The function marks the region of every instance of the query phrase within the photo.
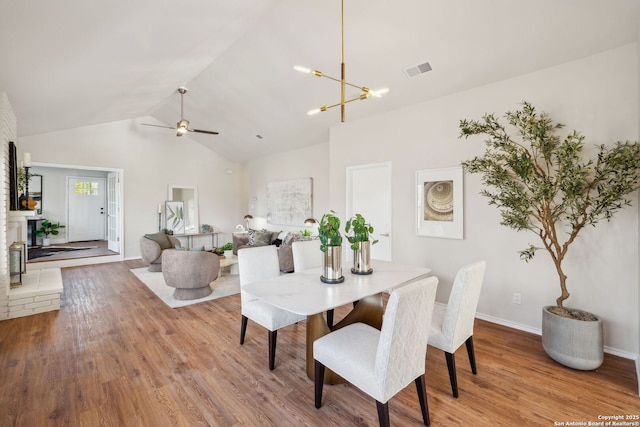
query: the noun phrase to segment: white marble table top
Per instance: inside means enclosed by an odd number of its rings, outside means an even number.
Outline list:
[[[428,276],[431,269],[383,261],[372,260],[371,265],[373,273],[369,275],[358,275],[351,273],[350,267],[343,267],[344,282],[339,284],[328,284],[321,282],[322,268],[316,268],[279,276],[274,278],[245,285],[242,290],[277,307],[302,315],[310,315],[326,311],[396,287],[414,279]]]

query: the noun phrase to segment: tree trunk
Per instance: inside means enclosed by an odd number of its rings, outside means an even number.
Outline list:
[[[564,273],[561,266],[562,258],[554,258],[554,261],[558,275],[559,273],[561,291],[562,291],[561,295],[556,299],[556,303],[558,307],[563,308],[563,302],[568,299],[570,295],[566,287],[566,281],[567,277]]]

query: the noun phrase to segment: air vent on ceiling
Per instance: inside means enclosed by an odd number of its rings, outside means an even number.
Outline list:
[[[432,68],[429,63],[430,62],[424,62],[424,63],[414,66],[407,68],[403,70],[405,74],[408,78],[413,78],[420,75],[432,70]]]

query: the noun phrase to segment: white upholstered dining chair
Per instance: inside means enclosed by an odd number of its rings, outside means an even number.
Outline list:
[[[458,398],[458,391],[454,352],[465,342],[472,372],[475,376],[477,372],[473,342],[473,333],[475,316],[486,265],[485,260],[463,267],[457,272],[445,311],[440,310],[435,312],[431,325],[428,344],[444,351],[449,373],[453,396]]]
[[[269,369],[273,370],[275,366],[275,357],[277,334],[277,330],[284,327],[306,319],[306,316],[300,315],[278,308],[260,300],[244,291],[243,286],[254,282],[279,276],[280,272],[277,248],[271,245],[259,247],[242,249],[238,251],[238,258],[239,276],[241,288],[241,309],[242,317],[241,326],[240,345],[244,344],[247,325],[249,319],[269,330]]]
[[[294,271],[301,271],[312,268],[323,267],[323,253],[320,249],[320,239],[312,239],[314,240],[302,241],[296,241],[292,243],[292,255],[294,267]],[[333,309],[326,311],[326,316],[327,324],[329,327],[333,326],[334,310]]]
[[[312,268],[322,267],[323,263],[323,253],[320,249],[320,239],[313,239],[306,241],[296,241],[292,243],[292,254],[294,266],[294,271],[300,271]]]
[[[315,341],[313,346],[315,377],[315,408],[321,408],[325,366],[376,400],[380,426],[389,426],[388,400],[408,385],[411,381],[415,381],[425,426],[430,423],[424,374],[429,325],[431,321],[438,281],[435,276],[419,280],[396,289],[391,293],[385,310],[381,331],[363,323],[355,323],[334,331]]]

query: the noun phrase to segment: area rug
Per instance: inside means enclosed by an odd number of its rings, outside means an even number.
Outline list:
[[[137,277],[141,281],[164,302],[169,306],[173,308],[177,308],[212,300],[240,293],[240,284],[238,275],[222,274],[214,281],[210,285],[214,291],[206,297],[192,300],[178,300],[173,297],[174,288],[166,285],[162,272],[149,272],[146,267],[131,270]]]
[[[28,253],[28,260],[50,256],[64,252],[81,250],[94,249],[99,246],[43,246],[39,247],[29,248]]]

